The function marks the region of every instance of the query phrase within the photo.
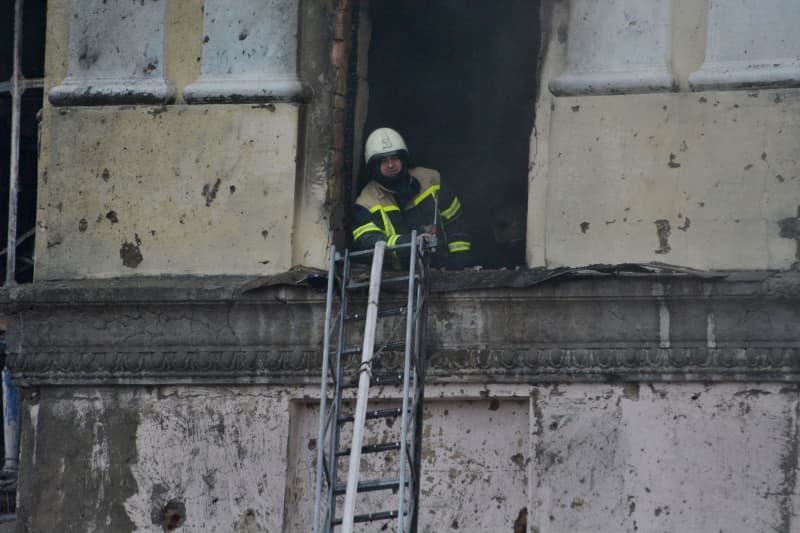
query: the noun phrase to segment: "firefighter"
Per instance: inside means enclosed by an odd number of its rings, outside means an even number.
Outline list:
[[[352,211],[352,236],[355,249],[370,249],[379,240],[386,241],[388,247],[408,243],[411,237],[411,231],[416,229],[420,238],[432,242],[431,236],[436,236],[437,250],[432,260],[433,266],[459,269],[471,264],[471,243],[465,231],[461,203],[455,194],[441,181],[439,172],[432,169],[409,166],[409,152],[403,139],[397,131],[389,128],[379,128],[372,132],[367,139],[365,147],[365,158],[369,181],[358,196]]]

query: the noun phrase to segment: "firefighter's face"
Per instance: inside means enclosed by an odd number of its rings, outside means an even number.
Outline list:
[[[399,174],[402,170],[402,163],[401,159],[397,156],[389,156],[384,158],[380,162],[380,171],[383,176],[388,177],[393,177]]]

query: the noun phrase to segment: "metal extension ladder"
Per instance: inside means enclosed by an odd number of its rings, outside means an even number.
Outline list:
[[[333,245],[330,250],[320,402],[320,424],[317,448],[314,533],[332,533],[338,525],[344,533],[353,531],[354,524],[392,520],[396,533],[415,532],[418,506],[425,366],[424,347],[425,266],[422,260],[422,249],[417,249],[415,231],[410,243],[389,248],[392,252],[408,249],[408,270],[399,275],[395,272],[382,279],[385,242],[378,242],[373,250],[337,253]],[[382,421],[393,427],[398,418],[401,424],[396,441],[362,445],[366,425]],[[400,285],[407,284],[407,300],[404,307],[378,309],[381,285]],[[393,491],[384,501],[393,501],[384,508],[355,513],[357,494],[374,491]],[[380,479],[359,480],[361,454],[384,454]],[[389,385],[401,390],[400,398],[380,398],[381,408],[373,411],[367,408],[370,385]],[[372,265],[369,282],[351,281],[351,259],[372,256]],[[405,325],[404,339],[376,339],[377,322],[385,317],[394,317],[395,332]],[[369,290],[366,312],[351,312],[351,294],[368,286]],[[404,353],[401,368],[383,369],[383,360],[387,352]],[[362,346],[347,346],[353,337],[347,326],[364,322]],[[352,443],[343,443],[342,432],[348,424],[352,424]],[[358,384],[355,408],[345,391]],[[340,462],[348,461],[345,483],[340,477]],[[333,317],[334,291],[339,297],[338,313]],[[361,352],[360,363],[353,358]]]

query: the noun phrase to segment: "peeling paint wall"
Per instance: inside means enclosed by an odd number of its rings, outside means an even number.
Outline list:
[[[709,18],[707,2],[657,2],[663,7],[657,12],[626,10],[617,22],[613,13],[582,28],[569,13],[586,11],[583,21],[594,16],[590,3],[574,0],[570,2],[553,2],[548,10],[548,35],[542,60],[536,128],[531,145],[533,167],[529,181],[528,264],[552,266],[656,261],[706,269],[788,269],[796,260],[796,239],[781,234],[780,220],[796,217],[800,199],[800,169],[796,156],[800,127],[800,88],[792,81],[761,87],[743,84],[730,90],[692,86],[690,81],[712,49],[705,44]],[[740,43],[777,30],[769,24],[773,17],[765,13],[747,32],[724,37]],[[592,44],[595,52],[573,58],[593,30],[614,34]],[[657,76],[673,76],[674,86],[647,85],[647,76]],[[643,30],[664,33],[661,41],[638,42]],[[653,65],[665,54],[669,62]],[[619,0],[615,5],[640,3]],[[661,19],[644,20],[645,15]]]
[[[420,532],[459,531],[617,532],[622,531],[795,531],[797,526],[796,467],[798,459],[798,389],[774,384],[663,384],[648,385],[434,386],[428,392],[424,424]],[[21,478],[23,531],[47,531],[57,518],[66,531],[160,531],[165,517],[180,515],[184,531],[310,531],[318,414],[311,389],[159,387],[148,390],[77,389],[27,400],[22,463],[33,479]],[[361,510],[384,509],[391,496],[371,492],[358,498]],[[369,443],[391,439],[398,429],[382,421],[365,435]],[[377,477],[386,467],[383,457],[370,457],[362,463],[365,477]],[[61,428],[65,430],[57,440],[41,438]],[[34,489],[52,491],[52,497],[26,492]],[[77,493],[95,495],[76,500],[65,495]]]
[[[230,532],[281,531],[286,463],[288,406],[281,391],[159,388],[147,390],[117,389],[111,394],[102,389],[78,389],[72,394],[52,395],[46,390],[41,397],[27,401],[25,452],[31,474],[20,486],[20,493],[28,502],[27,510],[18,517],[24,531],[52,531],[57,522],[61,531],[163,531],[171,515],[185,531]],[[61,437],[47,443],[35,439],[61,427]]]

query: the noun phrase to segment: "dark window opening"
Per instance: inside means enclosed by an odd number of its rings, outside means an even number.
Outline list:
[[[374,128],[385,126],[399,130],[409,146],[412,164],[438,169],[444,179],[458,191],[469,225],[476,263],[488,268],[524,266],[530,137],[533,126],[533,111],[540,31],[538,2],[527,0],[510,0],[490,2],[466,2],[462,0],[406,0],[392,2],[372,1],[368,9],[371,31],[368,58],[368,95],[359,93],[359,100],[369,99],[361,143]],[[364,185],[365,175],[362,161],[357,190]]]
[[[38,114],[42,107],[44,66],[46,0],[0,0],[0,11],[11,15],[0,20],[0,203],[2,215],[0,219],[0,267],[6,285],[18,282],[31,282],[33,277],[33,264],[38,164]],[[15,235],[9,235],[9,227],[15,228]],[[13,260],[13,270],[8,267],[8,260]],[[16,206],[16,214],[10,208],[10,202]],[[17,185],[15,194],[11,197],[13,185]],[[9,247],[9,238],[14,240]],[[19,65],[15,72],[15,61]]]

